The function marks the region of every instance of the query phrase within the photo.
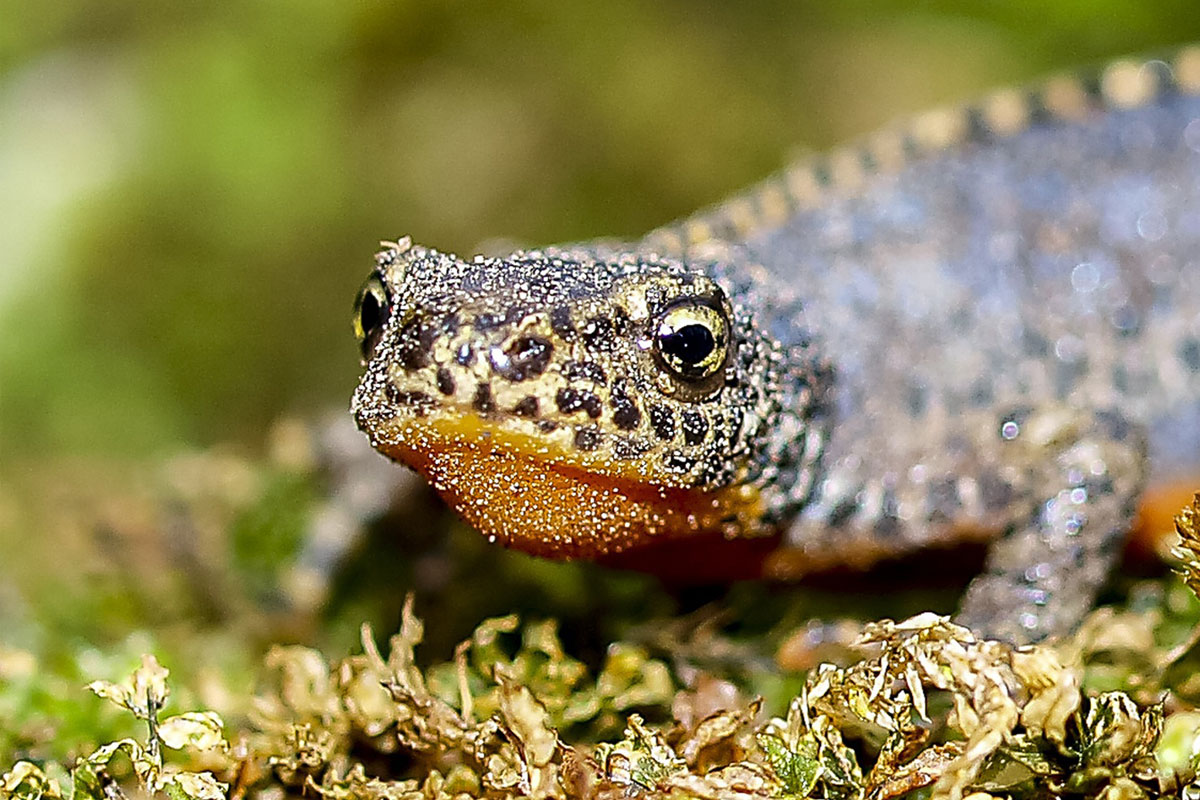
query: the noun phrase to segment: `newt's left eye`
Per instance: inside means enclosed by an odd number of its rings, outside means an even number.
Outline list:
[[[711,301],[704,299],[688,299],[674,303],[661,316],[655,336],[655,351],[660,361],[675,377],[690,381],[706,380],[723,368],[728,348],[728,322],[723,310]]]
[[[364,362],[370,359],[381,338],[386,324],[391,313],[391,301],[386,287],[379,275],[372,275],[363,285],[358,294],[355,303],[353,321],[355,334],[360,346]]]

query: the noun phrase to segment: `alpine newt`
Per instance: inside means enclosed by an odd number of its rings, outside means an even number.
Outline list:
[[[841,150],[803,161],[726,202],[626,244],[588,243],[465,260],[403,241],[387,243],[357,301],[355,320],[366,369],[352,401],[353,414],[377,450],[420,471],[455,509],[492,541],[558,558],[599,558],[673,540],[776,538],[762,568],[769,575],[796,576],[835,564],[858,565],[966,538],[991,541],[987,565],[966,592],[958,618],[978,631],[1017,642],[1070,631],[1095,600],[1146,486],[1200,473],[1200,47],[1166,61],[1118,62],[1088,78],[1062,78],[1028,89],[1002,91],[964,108],[928,113]]]

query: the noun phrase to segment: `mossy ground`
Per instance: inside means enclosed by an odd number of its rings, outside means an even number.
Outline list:
[[[133,472],[117,492],[109,472],[95,497],[74,481],[75,504],[50,504],[39,512],[57,529],[93,526],[88,557],[14,582],[40,605],[36,616],[22,602],[5,605],[0,680],[0,796],[99,798],[162,793],[172,798],[323,796],[333,798],[548,797],[875,798],[934,795],[1159,797],[1190,791],[1200,752],[1197,585],[1200,505],[1180,513],[1182,574],[1122,580],[1072,641],[1022,651],[982,640],[929,612],[898,623],[873,617],[953,605],[954,590],[862,586],[856,599],[829,589],[746,584],[721,590],[671,589],[646,576],[537,561],[493,548],[446,517],[415,483],[373,525],[319,596],[296,593],[296,572],[318,520],[328,513],[328,476],[304,451],[301,428],[286,424],[276,431],[272,456],[256,461],[217,451],[197,453]],[[30,564],[50,558],[31,543]]]

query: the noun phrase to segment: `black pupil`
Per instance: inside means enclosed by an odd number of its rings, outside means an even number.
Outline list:
[[[694,367],[704,361],[715,350],[716,342],[710,329],[701,324],[693,323],[682,327],[670,333],[661,335],[659,341],[661,350],[686,365]]]
[[[377,292],[369,289],[364,292],[360,306],[359,315],[359,322],[364,335],[362,345],[364,353],[369,354],[378,343],[386,317],[386,310],[379,297]]]

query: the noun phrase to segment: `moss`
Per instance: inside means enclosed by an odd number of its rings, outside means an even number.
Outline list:
[[[399,630],[381,651],[368,627],[361,630],[361,651],[332,662],[312,647],[276,646],[265,653],[253,699],[246,697],[235,728],[213,710],[168,711],[167,671],[150,655],[120,684],[95,679],[88,687],[145,730],[106,741],[70,761],[16,759],[0,781],[0,797],[114,797],[133,791],[185,798],[319,796],[341,800],[364,798],[535,797],[887,798],[925,794],[953,799],[981,793],[1008,796],[1156,797],[1179,792],[1195,778],[1200,724],[1171,685],[1145,678],[1156,701],[1139,702],[1127,691],[1092,691],[1086,684],[1090,663],[1112,658],[1114,637],[1130,629],[1128,615],[1150,612],[1111,608],[1097,612],[1074,639],[1057,645],[1017,649],[983,639],[935,614],[862,624],[847,664],[823,663],[809,671],[798,694],[778,714],[721,676],[651,656],[645,647],[621,641],[610,648],[597,673],[565,651],[553,622],[488,618],[456,648],[451,660],[420,668],[416,654],[425,632],[409,598]],[[1151,659],[1179,659],[1190,651],[1176,643],[1152,647]],[[11,651],[4,662],[37,674],[34,656]],[[14,690],[10,680],[0,687],[0,701]]]

